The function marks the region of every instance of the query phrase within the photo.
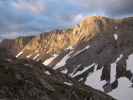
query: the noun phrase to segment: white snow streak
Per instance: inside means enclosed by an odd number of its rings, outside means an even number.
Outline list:
[[[48,71],[45,71],[45,74],[50,75],[52,74]]]
[[[40,55],[41,54],[37,54],[33,59],[33,60],[37,59]]]
[[[55,65],[53,69],[55,70],[65,65],[67,60],[71,57],[70,56],[71,52],[64,57],[63,58],[62,60]]]
[[[115,34],[113,35],[115,40],[118,40],[118,36],[119,35]]]
[[[121,60],[123,56],[123,54],[121,54],[116,60],[115,62],[111,64],[111,81],[110,79],[111,83],[115,81],[116,77],[116,66],[117,62]]]
[[[82,70],[77,72],[76,74],[70,76],[75,77],[82,74],[83,73],[96,64],[92,64],[92,65],[86,67]]]
[[[63,83],[69,86],[72,86],[73,84],[69,82],[65,82]]]
[[[33,55],[31,54],[30,53],[29,55],[25,57],[29,58]]]
[[[61,73],[66,74],[67,74],[68,70],[66,69],[65,69],[61,71]]]
[[[43,62],[44,65],[48,65],[59,55],[55,54],[54,55]]]
[[[16,55],[16,59],[17,58],[24,53],[23,52],[22,50],[21,52]]]
[[[128,57],[127,64],[127,70],[131,70],[132,73],[133,71],[133,54],[132,54]]]
[[[111,80],[110,81],[111,83],[115,81],[116,77],[116,63],[112,63],[111,66]]]
[[[66,50],[71,50],[75,49],[71,46],[70,46],[65,49]]]
[[[73,57],[77,55],[90,48],[90,45],[87,45],[86,47],[76,52],[73,56]]]

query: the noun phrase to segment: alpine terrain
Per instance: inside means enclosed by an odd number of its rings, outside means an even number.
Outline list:
[[[112,100],[116,99],[121,100],[132,100],[133,98],[133,48],[133,17],[129,17],[121,19],[116,19],[100,16],[90,16],[81,21],[81,23],[73,28],[68,29],[64,30],[57,30],[49,32],[44,32],[37,36],[25,37],[20,37],[13,40],[4,40],[0,43],[0,47],[3,53],[1,54],[0,65],[1,66],[0,71],[0,97],[3,100]]]

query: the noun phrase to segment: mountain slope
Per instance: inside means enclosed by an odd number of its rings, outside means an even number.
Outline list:
[[[116,100],[112,98],[112,97],[105,94],[90,87],[84,86],[86,85],[81,84],[74,80],[70,78],[65,75],[60,73],[53,70],[48,67],[36,62],[32,61],[33,60],[17,59],[7,54],[4,49],[0,49],[0,74],[0,99],[3,100]]]
[[[131,57],[133,52],[133,19],[132,17],[123,19],[112,19],[105,17],[98,16],[95,16],[91,17],[87,17],[82,21],[80,25],[76,26],[73,30],[73,32],[66,33],[64,32],[54,32],[42,35],[33,39],[30,43],[26,45],[24,49],[16,56],[22,58],[27,58],[42,62],[44,65],[48,65],[51,68],[55,70],[66,74],[74,79],[75,79],[82,83],[87,85],[91,85],[92,87],[100,90],[110,94],[118,99],[123,100],[127,98],[130,100],[133,98],[131,94],[129,96],[128,94],[133,92],[132,86],[133,80],[133,68],[131,65],[133,60],[129,57]],[[124,87],[127,91],[127,93],[122,93],[124,92],[120,90],[116,90],[120,88],[118,87]],[[116,95],[115,90],[119,91],[119,95]],[[121,82],[123,83],[121,86]]]

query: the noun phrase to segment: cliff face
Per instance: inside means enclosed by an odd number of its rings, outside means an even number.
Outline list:
[[[63,49],[69,48],[76,47],[80,44],[81,47],[86,43],[90,41],[95,39],[97,37],[103,37],[108,36],[113,34],[117,31],[118,33],[118,29],[120,31],[128,31],[129,27],[133,26],[128,24],[131,23],[131,19],[132,19],[131,17],[129,22],[128,23],[128,18],[126,19],[111,19],[106,17],[98,16],[93,16],[91,17],[87,17],[77,26],[72,30],[70,31],[56,31],[44,33],[39,36],[38,36],[34,38],[28,43],[27,44],[22,51],[24,53],[20,56],[25,58],[27,58],[25,57],[33,59],[35,56],[39,54],[41,56],[38,58],[38,62],[39,60],[43,61],[54,54],[59,53],[60,53],[65,50]]]
[[[99,17],[95,16],[93,17],[89,17],[82,21],[80,25],[76,27],[71,31],[66,32],[62,31],[58,31],[45,33],[40,35],[41,36],[36,37],[31,41],[27,44],[23,50],[24,54],[20,56],[22,57],[26,57],[28,54],[28,58],[32,58],[39,53],[41,57],[41,55],[45,55],[45,59],[44,56],[39,58],[41,59],[40,60],[44,61],[47,57],[51,56],[56,53],[60,53],[62,51],[66,48],[73,47],[77,45],[79,43],[90,40],[95,37],[98,33],[104,32],[108,30],[113,30],[113,25],[115,21],[114,21],[111,19],[104,17]]]

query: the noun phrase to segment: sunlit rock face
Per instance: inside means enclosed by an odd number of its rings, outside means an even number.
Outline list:
[[[37,52],[41,54],[40,60],[44,60],[48,57],[52,56],[53,54],[62,52],[65,48],[72,47],[76,46],[78,43],[83,43],[81,42],[90,40],[100,34],[106,33],[104,32],[107,30],[111,30],[113,29],[113,25],[111,25],[115,23],[115,21],[114,20],[109,18],[98,16],[94,16],[92,17],[88,17],[83,20],[79,26],[73,28],[72,30],[68,31],[55,31],[44,33],[43,33],[39,36],[36,37],[31,41],[27,44],[23,50],[24,54],[20,56],[23,57],[25,57],[32,54],[31,58],[32,58],[37,55]],[[45,55],[45,58],[44,56],[42,57],[41,55]]]
[[[73,33],[77,34],[75,33],[82,35],[80,36],[85,36],[89,39],[90,39],[99,34],[103,34],[104,32],[108,30],[112,31],[113,29],[113,25],[117,25],[117,22],[113,19],[105,17],[99,16],[90,16],[92,17],[87,17],[82,21],[81,22],[81,23],[74,28]]]

